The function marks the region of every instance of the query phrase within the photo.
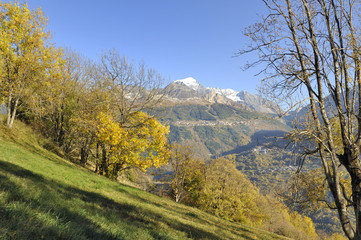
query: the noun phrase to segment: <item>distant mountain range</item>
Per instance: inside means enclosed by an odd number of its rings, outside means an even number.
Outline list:
[[[196,156],[207,161],[220,156],[234,155],[236,162],[237,168],[243,172],[265,192],[277,186],[294,172],[297,167],[298,152],[294,149],[288,149],[288,140],[284,137],[291,130],[290,123],[294,117],[298,117],[307,111],[307,107],[301,108],[289,114],[286,120],[280,119],[276,113],[277,105],[257,95],[251,94],[245,91],[237,91],[232,89],[212,88],[203,86],[192,77],[171,82],[165,89],[165,100],[161,108],[162,121],[170,126],[169,141],[192,146]],[[311,168],[319,167],[312,164]]]
[[[276,113],[277,105],[257,95],[251,94],[245,91],[237,91],[232,89],[212,88],[203,86],[193,78],[185,78],[171,83],[164,89],[165,99],[160,111],[162,121],[170,126],[169,141],[191,146],[196,156],[207,161],[222,156],[234,155],[237,168],[243,172],[266,193],[281,183],[283,179],[287,179],[296,168],[294,154],[286,149],[287,140],[283,138],[291,129],[284,119],[279,119]],[[281,178],[272,180],[272,184],[266,184],[264,178],[273,179],[276,173]]]
[[[167,98],[167,100],[172,102],[176,104],[183,103],[211,104],[215,103],[224,104],[241,107],[241,108],[256,111],[261,113],[265,113],[276,114],[276,110],[278,109],[278,106],[270,101],[267,100],[258,95],[254,95],[249,93],[245,91],[238,91],[231,89],[226,89],[206,87],[202,86],[198,81],[191,77],[188,78],[177,80],[168,85],[165,89]]]
[[[162,117],[163,121],[170,125],[171,130],[169,137],[169,141],[192,145],[195,147],[197,155],[206,158],[230,154],[238,154],[249,151],[266,143],[273,137],[280,137],[290,130],[283,120],[276,118],[276,113],[277,105],[265,99],[258,95],[254,95],[244,91],[238,91],[231,89],[214,88],[202,86],[198,81],[191,77],[183,79],[177,80],[169,84],[164,90],[165,96],[165,100],[162,106]]]

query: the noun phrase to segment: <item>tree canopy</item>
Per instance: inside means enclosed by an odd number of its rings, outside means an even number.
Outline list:
[[[241,172],[237,170],[234,164],[229,159],[220,158],[213,161],[207,169],[205,173],[205,180],[199,201],[200,208],[230,220],[248,223],[252,222],[261,224],[264,217],[261,212],[258,206],[257,198],[259,195],[258,189],[252,185],[252,184]]]
[[[16,3],[6,3],[0,2],[0,59],[2,76],[0,92],[7,108],[7,123],[8,127],[12,127],[18,107],[25,101],[25,98],[31,98],[32,94],[40,89],[44,79],[49,77],[49,70],[58,59],[58,54],[56,49],[50,44],[49,40],[50,34],[45,29],[47,21],[40,9],[30,11],[25,3],[23,6]]]
[[[101,165],[104,171],[104,174],[113,177],[117,177],[118,172],[122,171],[130,167],[137,167],[144,170],[153,166],[155,167],[159,167],[167,163],[169,155],[169,150],[166,137],[169,131],[169,128],[161,124],[155,119],[144,113],[140,112],[137,113],[128,118],[128,126],[124,127],[110,115],[101,112],[99,115],[99,123],[96,134],[99,143],[103,146],[103,150],[107,150],[107,153],[103,152],[103,160]]]

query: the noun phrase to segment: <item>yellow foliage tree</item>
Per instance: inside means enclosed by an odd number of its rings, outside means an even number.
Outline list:
[[[45,80],[40,93],[37,94],[39,100],[33,103],[31,107],[33,112],[37,109],[36,113],[44,125],[46,130],[45,135],[50,138],[62,148],[68,157],[73,158],[78,152],[80,142],[86,141],[90,141],[95,132],[96,113],[103,108],[97,100],[97,95],[93,89],[89,87],[88,82],[89,75],[88,70],[92,67],[87,60],[83,58],[74,52],[67,50],[65,51],[58,51],[57,55],[54,54],[52,68],[48,70],[48,76]],[[35,105],[38,102],[39,106]]]
[[[268,196],[259,196],[259,207],[265,215],[265,218],[263,222],[263,229],[288,237],[292,239],[319,239],[319,238],[316,232],[312,221],[309,217],[303,216],[296,212],[291,212],[286,205],[271,196],[267,195]]]
[[[167,135],[169,131],[168,127],[161,124],[159,121],[145,113],[141,112],[137,112],[128,118],[127,126],[123,126],[109,113],[99,113],[99,124],[96,135],[99,143],[102,147],[102,160],[100,166],[100,172],[105,175],[113,178],[117,177],[118,173],[130,167],[137,167],[144,170],[153,166],[155,167],[159,167],[167,163],[169,156],[169,148],[167,144]]]
[[[222,217],[226,219],[237,221],[250,224],[261,225],[264,216],[257,205],[257,200],[260,195],[258,189],[248,180],[246,176],[239,172],[232,161],[224,158],[220,158],[213,161],[206,170],[205,177],[205,182],[198,203],[201,209]]]
[[[3,80],[5,76],[5,69],[4,60],[1,56],[0,58],[0,106],[4,103],[5,97],[4,93],[1,90],[3,88],[4,80]]]
[[[178,202],[183,202],[194,206],[196,201],[199,196],[200,190],[204,183],[204,162],[198,159],[195,159],[193,155],[194,155],[192,148],[189,146],[185,145],[174,144],[172,147],[171,156],[169,160],[172,171],[170,182],[175,201]]]
[[[4,99],[7,109],[7,126],[12,127],[19,106],[24,100],[25,95],[31,96],[37,89],[38,84],[42,82],[47,71],[52,63],[54,48],[48,43],[49,37],[49,33],[45,31],[46,19],[40,9],[30,11],[26,4],[20,5],[16,3],[6,3],[0,2],[0,54],[3,76],[0,87],[0,94]]]
[[[290,221],[296,228],[300,230],[304,233],[310,238],[313,239],[317,239],[317,235],[313,224],[312,219],[306,216],[303,216],[297,213],[298,212],[294,212],[290,214],[291,217]]]

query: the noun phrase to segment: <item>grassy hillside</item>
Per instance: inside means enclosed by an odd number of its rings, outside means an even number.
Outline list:
[[[17,123],[11,131],[0,124],[0,239],[282,239],[278,236],[261,230],[222,220],[199,210],[175,203],[170,200],[156,196],[140,190],[119,184],[66,161],[43,148],[49,145],[21,123]]]

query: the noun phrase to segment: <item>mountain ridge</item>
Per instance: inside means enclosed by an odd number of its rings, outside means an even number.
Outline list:
[[[203,86],[195,79],[191,77],[187,77],[187,78],[176,80],[169,84],[165,89],[166,99],[175,103],[189,102],[200,103],[217,103],[230,105],[234,106],[238,105],[249,110],[251,110],[263,113],[276,114],[277,105],[259,95],[255,95],[248,92],[244,90],[240,91],[235,91],[237,90],[227,88],[227,89],[208,87]]]

